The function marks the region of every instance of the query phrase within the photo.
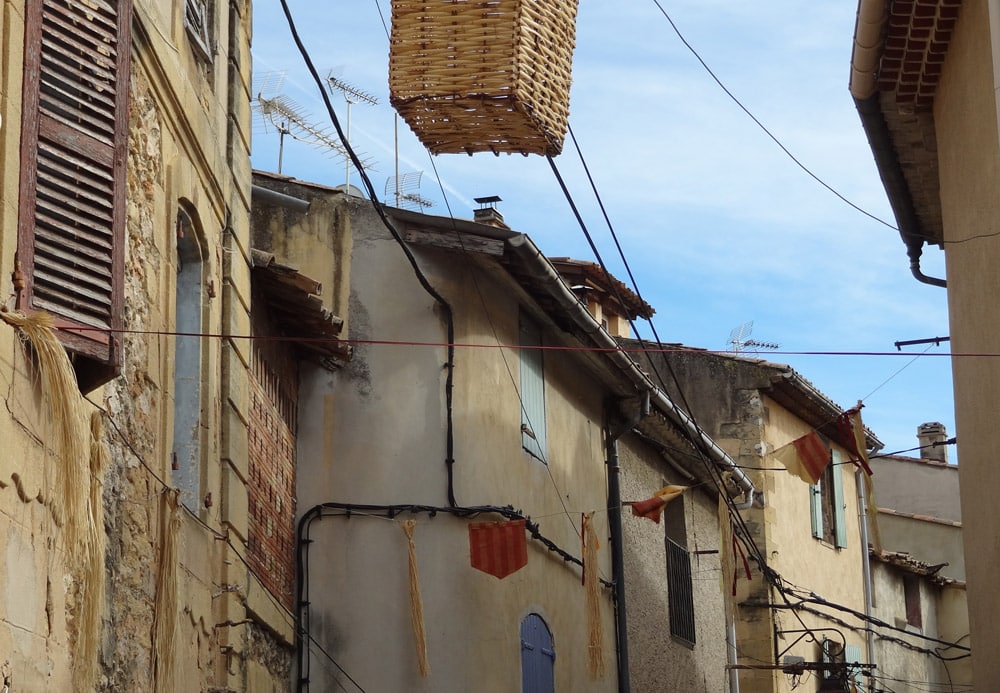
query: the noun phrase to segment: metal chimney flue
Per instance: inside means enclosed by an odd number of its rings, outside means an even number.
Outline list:
[[[474,221],[483,224],[505,229],[509,228],[504,221],[503,216],[496,207],[496,203],[502,201],[499,196],[473,198],[481,206],[474,210]]]

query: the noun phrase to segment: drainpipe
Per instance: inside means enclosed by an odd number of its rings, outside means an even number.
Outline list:
[[[595,346],[633,383],[639,392],[648,392],[653,405],[673,418],[674,422],[683,427],[693,439],[699,441],[715,464],[731,472],[734,481],[744,493],[745,500],[741,507],[749,507],[755,500],[764,501],[763,493],[755,489],[753,483],[736,462],[705,433],[686,412],[679,408],[620,347],[617,341],[594,319],[585,306],[564,282],[556,270],[529,238],[522,233],[507,239],[508,249],[524,264],[527,274],[532,278],[541,282],[562,313],[573,322],[576,327],[590,338]]]
[[[605,431],[608,489],[607,506],[611,551],[613,588],[616,624],[615,630],[616,640],[616,651],[619,693],[630,693],[630,682],[624,562],[622,516],[622,504],[620,484],[620,468],[618,450],[618,439],[632,428],[645,416],[650,413],[648,393],[643,398],[639,412],[614,426],[610,423],[618,408],[606,403],[605,412],[606,420]]]
[[[863,559],[863,571],[865,606],[865,614],[869,623],[873,620],[873,589],[871,573],[871,566],[869,548],[869,537],[867,499],[864,488],[867,481],[864,477],[865,472],[859,469],[855,473],[859,512],[859,521]],[[866,633],[867,659],[874,670],[875,658],[874,633],[870,628]]]

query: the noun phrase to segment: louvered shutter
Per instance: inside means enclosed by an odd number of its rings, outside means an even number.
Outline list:
[[[54,314],[58,326],[91,328],[84,331],[62,330],[59,335],[68,349],[89,361],[90,368],[78,369],[82,386],[93,386],[111,378],[120,364],[119,334],[123,299],[125,177],[131,0],[43,0],[27,3],[21,158],[22,162],[18,259],[23,286],[19,286],[18,307],[23,310],[44,310]]]
[[[542,345],[542,336],[540,328],[525,316],[520,317],[520,372],[522,420],[521,424],[522,438],[522,447],[532,455],[546,463],[546,419],[543,350],[528,348]]]
[[[522,693],[554,693],[554,669],[555,653],[551,634],[545,621],[537,614],[528,614],[522,622],[520,630],[521,642]]]
[[[839,548],[847,547],[847,534],[845,504],[843,482],[843,457],[839,451],[834,450],[832,460],[834,466],[832,470],[835,541],[835,545]]]

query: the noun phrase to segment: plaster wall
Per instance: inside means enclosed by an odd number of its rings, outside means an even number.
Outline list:
[[[883,548],[890,551],[900,551],[908,553],[914,558],[932,565],[947,562],[947,566],[941,569],[940,574],[958,580],[965,580],[965,566],[962,539],[963,528],[957,525],[932,522],[925,520],[879,513],[879,528]]]
[[[720,568],[718,504],[704,489],[694,488],[684,494],[686,532],[691,561],[696,642],[693,647],[673,637],[670,630],[664,525],[633,516],[626,508],[623,515],[626,591],[631,683],[634,690],[671,690],[712,693],[726,689],[726,629],[724,579]],[[622,500],[643,500],[667,484],[686,485],[686,481],[667,465],[656,451],[633,436],[627,436],[619,442]]]
[[[997,530],[996,501],[1000,486],[995,470],[995,455],[1000,443],[995,414],[997,397],[1000,392],[1000,361],[985,355],[1000,352],[1000,330],[989,309],[1000,291],[1000,275],[996,270],[1000,257],[1000,201],[995,193],[1000,182],[1000,164],[991,44],[1000,40],[991,36],[987,0],[964,2],[943,68],[934,108],[940,171],[940,186],[946,254],[951,345],[953,353],[970,355],[952,359],[960,466],[962,511],[972,646],[1000,642],[1000,621],[994,596],[996,576],[1000,570],[1000,534]],[[1000,658],[987,655],[973,658],[976,688],[991,689],[1000,686]]]
[[[417,522],[415,542],[431,673],[425,680],[418,675],[410,625],[406,541],[397,521],[355,513],[350,517],[326,517],[310,524],[308,582],[312,636],[367,690],[455,690],[508,691],[520,688],[519,621],[532,612],[542,615],[554,635],[556,690],[603,691],[616,689],[613,619],[609,592],[602,587],[600,614],[605,675],[593,681],[587,671],[587,619],[579,569],[529,539],[528,566],[500,581],[469,566],[467,520],[442,513],[412,515]],[[323,502],[448,505],[445,430],[444,370],[446,333],[439,306],[422,290],[400,249],[364,201],[346,197],[339,203],[350,212],[351,283],[348,317],[356,344],[353,359],[339,372],[304,376],[301,390],[298,489],[300,514]],[[545,464],[521,448],[518,357],[515,348],[459,348],[455,355],[454,422],[455,443],[454,494],[459,505],[512,505],[539,523],[541,533],[575,556],[580,554],[580,512],[597,511],[594,524],[601,541],[598,569],[603,578],[610,576],[604,460],[601,439],[602,393],[555,351],[544,358],[548,444]],[[531,309],[544,327],[546,344],[559,342],[557,331],[503,271],[471,256],[410,245],[430,284],[452,304],[457,344],[517,344],[519,308]],[[313,651],[310,684],[324,691],[340,676]],[[478,520],[499,519],[485,513]]]
[[[875,483],[875,495],[878,506],[908,513],[925,515],[941,519],[960,522],[962,518],[959,485],[959,470],[957,465],[949,465],[934,461],[915,459],[899,459],[891,457],[881,457],[871,460]]]
[[[934,686],[967,686],[971,683],[969,666],[963,660],[943,661],[929,653],[935,650],[947,658],[963,654],[958,651],[949,651],[938,643],[917,636],[921,635],[951,641],[961,636],[963,604],[961,597],[965,592],[961,588],[937,585],[927,578],[919,577],[922,626],[907,625],[903,574],[899,569],[876,560],[872,566],[872,575],[875,607],[872,614],[882,621],[906,631],[902,632],[876,627],[875,646],[875,674],[894,690],[918,692]]]
[[[855,466],[844,464],[834,468],[834,472],[842,476],[847,547],[838,548],[812,536],[811,525],[809,486],[794,475],[779,471],[765,472],[763,482],[768,499],[767,507],[763,511],[769,564],[790,584],[803,587],[827,600],[864,613],[864,585],[862,569],[862,550],[868,550],[861,545]],[[764,404],[767,413],[766,438],[768,450],[773,451],[808,433],[812,429],[791,412],[765,397]],[[792,644],[799,634],[793,631],[804,627],[790,613],[774,610],[774,621],[779,631],[787,630],[789,634],[779,636],[778,647],[789,655],[799,655],[810,661],[818,661],[818,647],[807,640]],[[848,644],[864,647],[862,634],[839,627],[834,621],[811,613],[803,613],[802,618],[808,628],[836,628],[842,630]],[[782,675],[777,678],[775,690],[788,690],[788,679]],[[763,467],[781,467],[771,455],[762,459]],[[847,456],[841,449],[841,459],[846,460]],[[782,601],[779,595],[775,594],[775,601]]]

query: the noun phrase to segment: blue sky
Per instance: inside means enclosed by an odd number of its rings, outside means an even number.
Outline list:
[[[754,339],[781,344],[779,352],[760,355],[792,366],[842,407],[865,400],[864,419],[891,451],[915,447],[917,424],[938,420],[955,434],[950,365],[948,346],[910,347],[903,356],[803,356],[783,352],[895,352],[894,341],[948,336],[946,291],[914,281],[899,233],[846,205],[800,169],[722,90],[678,38],[654,0],[625,0],[619,3],[583,1],[579,9],[569,121],[644,298],[656,308],[654,322],[662,341],[725,351],[731,330],[752,320]],[[895,224],[847,87],[855,10],[850,2],[789,0],[749,3],[715,0],[659,0],[682,33],[729,90],[813,173],[865,211]],[[547,255],[595,259],[544,157],[428,155],[403,121],[399,121],[399,173],[423,172],[419,194],[434,203],[427,213],[471,218],[474,197],[498,195],[506,223],[530,236]],[[379,106],[355,105],[351,111],[351,145],[375,164],[369,175],[380,194],[395,171],[393,111],[388,104],[388,42],[380,15],[390,22],[389,0],[333,4],[304,0],[288,0],[300,34],[321,74],[333,69],[343,81],[380,99]],[[297,104],[320,127],[330,127],[325,110],[292,41],[278,0],[254,2],[255,83],[268,74],[285,73],[277,92]],[[611,272],[628,279],[570,139],[556,162]],[[282,173],[304,180],[337,186],[346,180],[343,161],[304,143],[286,139]],[[254,167],[274,171],[278,165],[278,135],[258,124],[254,133]],[[922,269],[931,276],[945,276],[941,250],[927,248]],[[347,121],[344,99],[333,97],[341,122]],[[641,338],[652,338],[649,325],[639,324]]]

